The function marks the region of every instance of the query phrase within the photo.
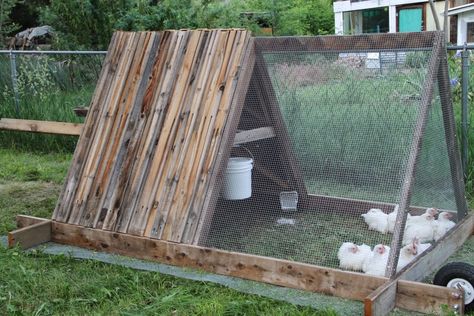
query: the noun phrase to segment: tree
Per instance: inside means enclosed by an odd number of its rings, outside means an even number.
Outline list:
[[[12,22],[11,18],[11,14],[13,9],[16,5],[23,1],[17,0],[0,0],[0,43],[4,43],[6,37],[10,35],[15,31],[19,30],[19,25]]]

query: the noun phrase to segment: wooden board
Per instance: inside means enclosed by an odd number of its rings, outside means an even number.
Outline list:
[[[47,242],[51,240],[51,236],[52,220],[46,220],[48,221],[41,222],[28,226],[13,231],[8,234],[8,246],[13,247],[17,245],[23,249],[30,248],[43,243]]]
[[[241,94],[245,96],[247,84],[242,84],[242,79],[250,76],[253,65],[249,58],[250,32],[233,28],[232,30],[188,30],[157,32],[115,33],[84,125],[84,135],[79,140],[70,171],[53,216],[56,221],[180,242],[186,237],[188,242],[192,241],[203,209],[213,208],[204,202],[214,189],[212,182],[225,162],[223,153],[232,143],[235,132],[231,127],[240,114],[236,101]]]
[[[79,123],[56,122],[52,121],[25,120],[22,119],[0,118],[0,129],[6,130],[19,131],[53,134],[66,135],[70,135],[77,136],[81,134],[83,124]]]
[[[24,215],[17,215],[16,218],[16,222],[17,228],[21,228],[33,225],[34,224],[41,223],[50,220],[46,219],[32,216]]]
[[[355,300],[364,301],[375,291],[386,298],[393,297],[393,289],[396,288],[396,300],[395,306],[409,310],[427,313],[440,310],[441,305],[451,305],[463,303],[458,290],[399,279],[396,287],[387,278],[371,276],[360,273],[339,270],[285,260],[233,252],[148,238],[89,228],[52,221],[52,240],[56,242],[143,259],[156,261],[167,264],[198,269],[213,273],[231,276],[299,289],[321,293]],[[377,302],[381,297],[372,294],[372,301]]]
[[[395,306],[396,302],[397,290],[397,280],[392,280],[387,282],[381,286],[364,299],[364,312],[365,316],[381,316],[388,315],[390,311],[392,311]]]
[[[276,135],[274,130],[273,127],[262,127],[254,129],[243,131],[238,132],[235,136],[234,143],[234,145],[242,144],[246,143],[274,137]]]

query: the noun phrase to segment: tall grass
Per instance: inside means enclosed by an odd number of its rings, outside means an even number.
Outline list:
[[[76,116],[73,111],[75,107],[88,105],[90,101],[100,69],[102,56],[56,56],[20,55],[16,57],[17,71],[16,90],[12,83],[10,61],[6,56],[1,56],[0,61],[0,117],[69,122],[81,122],[84,120]],[[77,137],[4,131],[0,131],[0,146],[6,148],[12,148],[45,152],[58,151],[70,152],[74,150]]]

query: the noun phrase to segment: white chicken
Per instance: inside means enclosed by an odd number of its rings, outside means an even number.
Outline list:
[[[366,274],[380,276],[384,276],[389,256],[390,247],[381,244],[377,244],[374,248],[371,255],[368,260],[364,261],[363,270]]]
[[[455,222],[454,222],[450,220],[453,216],[451,213],[447,212],[441,212],[438,217],[438,220],[435,220],[434,223],[433,228],[434,226],[434,232],[433,236],[435,241],[439,240],[442,236],[446,234],[451,228],[455,226]]]
[[[396,218],[398,214],[399,205],[397,204],[394,210],[390,213],[389,213],[387,218],[388,224],[388,228],[387,226],[388,232],[393,233],[394,231],[395,226]],[[409,221],[411,217],[411,216],[408,212],[407,214],[407,221]]]
[[[374,230],[383,233],[383,234],[387,233],[388,229],[388,215],[384,213],[381,209],[372,208],[366,213],[361,215],[368,226],[369,230]]]
[[[420,243],[420,240],[417,238],[416,238],[412,240],[416,245],[418,248],[418,254],[415,256],[418,257],[420,255],[430,247],[431,247],[431,243]]]
[[[422,242],[427,242],[433,240],[434,228],[434,216],[428,213],[425,213],[420,216],[416,216],[416,219],[413,219],[413,215],[411,219],[406,225],[405,232],[403,238],[403,245],[409,244],[413,239],[418,238]]]
[[[339,249],[338,253],[339,265],[340,268],[350,270],[357,271],[361,271],[364,263],[370,256],[372,252],[370,246],[363,244],[359,246],[351,242],[344,242]]]
[[[425,212],[421,215],[417,216],[412,216],[407,220],[407,224],[410,223],[420,222],[424,222],[425,218],[425,216],[430,215],[434,218],[438,213],[438,210],[435,208],[427,208]]]
[[[397,271],[401,270],[402,269],[418,256],[419,252],[419,242],[417,238],[415,238],[412,242],[406,245],[400,249],[400,253],[398,262],[397,267]]]

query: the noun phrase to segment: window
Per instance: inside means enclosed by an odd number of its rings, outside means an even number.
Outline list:
[[[467,30],[466,41],[469,43],[474,43],[474,22],[469,22],[465,25],[467,26]]]

